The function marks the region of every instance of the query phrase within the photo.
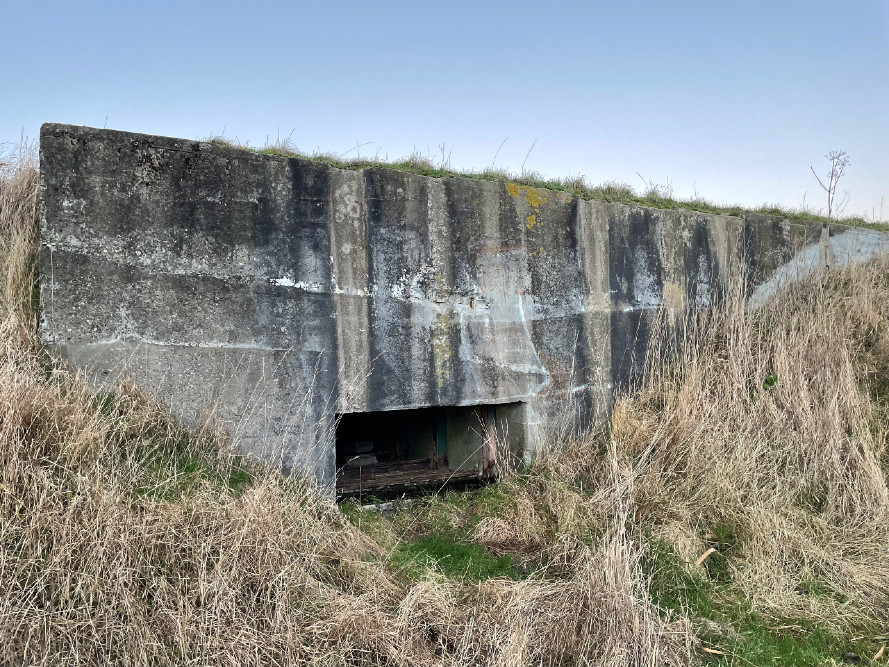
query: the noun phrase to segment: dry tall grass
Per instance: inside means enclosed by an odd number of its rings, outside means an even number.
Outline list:
[[[0,177],[0,267],[3,277],[0,371],[0,664],[222,665],[666,665],[695,663],[693,626],[680,615],[666,621],[652,602],[642,563],[653,539],[692,562],[711,544],[719,551],[702,565],[713,578],[728,574],[756,611],[772,618],[809,618],[842,632],[889,620],[889,507],[883,406],[871,396],[889,384],[889,266],[885,261],[802,284],[753,315],[737,300],[698,318],[678,360],[653,366],[643,387],[616,403],[608,435],[555,446],[529,473],[500,483],[511,501],[471,527],[478,542],[524,559],[532,573],[521,580],[496,579],[471,584],[431,572],[417,583],[390,565],[391,533],[377,541],[358,529],[309,487],[231,455],[215,434],[187,431],[126,384],[112,397],[94,395],[80,379],[42,355],[36,341],[32,291],[37,209],[37,176],[33,164],[23,159]],[[801,596],[800,585],[822,584],[830,595]]]
[[[34,163],[34,150],[23,145],[6,155],[0,153],[0,271],[0,333],[3,340],[27,346],[33,343],[36,329],[36,309],[32,297],[32,291],[38,233],[37,219],[39,202],[38,193],[39,179]]]
[[[635,523],[650,526],[691,560],[708,546],[702,536],[721,532],[729,539],[719,548],[733,555],[726,563],[733,585],[741,589],[755,610],[775,618],[807,618],[840,632],[889,621],[889,493],[886,470],[886,414],[876,397],[885,392],[889,355],[889,261],[883,258],[866,267],[856,266],[791,287],[759,312],[750,314],[739,298],[698,318],[677,366],[653,369],[641,391],[619,402],[612,415],[612,442],[621,464],[634,467]],[[816,581],[829,595],[803,596],[799,590]]]

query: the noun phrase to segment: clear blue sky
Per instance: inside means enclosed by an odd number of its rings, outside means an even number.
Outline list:
[[[833,149],[847,150],[853,162],[839,188],[852,193],[846,214],[880,212],[889,219],[889,4],[888,0],[728,2],[493,2],[460,0],[397,2],[165,2],[5,2],[0,6],[0,142],[17,142],[22,132],[33,138],[46,120],[192,138],[219,134],[260,145],[280,132],[303,150],[343,153],[360,143],[362,153],[399,158],[415,149],[437,158],[444,142],[454,168],[481,169],[490,165],[502,141],[496,165],[518,171],[532,142],[537,142],[525,166],[546,176],[586,175],[590,181],[619,180],[640,188],[639,175],[662,184],[669,179],[679,197],[697,192],[720,203],[801,205],[823,205],[823,197],[808,167],[825,170],[824,154]]]

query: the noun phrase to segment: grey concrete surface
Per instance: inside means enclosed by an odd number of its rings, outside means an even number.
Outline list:
[[[889,236],[867,230],[756,215],[733,217],[581,200],[565,193],[465,178],[430,178],[378,167],[351,172],[304,159],[267,156],[207,143],[47,123],[42,127],[40,146],[42,205],[40,268],[41,328],[44,341],[101,387],[112,388],[127,375],[189,424],[208,420],[229,431],[240,447],[266,457],[282,457],[284,467],[307,470],[328,486],[335,475],[332,424],[337,413],[521,402],[523,418],[510,423],[526,461],[549,435],[566,427],[583,428],[608,410],[616,388],[628,384],[639,369],[657,313],[708,304],[727,286],[745,279],[754,305],[788,281],[824,267],[862,260],[889,247]]]

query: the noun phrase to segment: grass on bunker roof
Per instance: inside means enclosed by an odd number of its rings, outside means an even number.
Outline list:
[[[336,508],[307,484],[229,450],[223,433],[185,428],[129,383],[100,395],[39,348],[33,304],[38,178],[26,157],[0,180],[0,664],[167,665],[196,664],[413,665],[837,665],[851,651],[865,664],[885,664],[889,608],[889,499],[886,435],[889,418],[889,259],[830,273],[781,295],[754,314],[737,301],[700,315],[678,356],[649,366],[644,383],[618,399],[609,421],[587,437],[553,439],[530,468],[506,471],[498,482],[475,492],[432,494],[386,516],[345,503]]]
[[[584,176],[564,178],[546,178],[531,170],[517,174],[501,169],[489,168],[479,171],[457,171],[450,168],[449,158],[444,156],[437,162],[431,157],[416,153],[406,157],[390,161],[378,157],[349,159],[329,153],[307,153],[300,151],[287,139],[279,139],[273,144],[260,148],[219,136],[208,139],[209,143],[225,147],[241,149],[264,155],[304,159],[323,163],[340,169],[357,170],[376,168],[388,169],[437,178],[464,178],[517,184],[521,186],[564,192],[583,199],[644,206],[659,209],[680,209],[713,214],[735,216],[754,214],[779,217],[791,220],[801,220],[865,227],[881,231],[889,231],[889,222],[865,219],[859,216],[850,216],[829,218],[813,208],[794,208],[773,204],[765,204],[759,207],[746,207],[738,205],[719,205],[701,196],[689,198],[675,198],[671,184],[662,185],[643,178],[644,187],[640,192],[627,183],[611,181],[596,185],[587,182]]]

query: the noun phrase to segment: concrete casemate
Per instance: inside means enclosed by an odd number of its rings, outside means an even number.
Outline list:
[[[495,432],[513,453],[528,461],[542,441],[561,428],[585,427],[608,411],[614,392],[639,369],[653,320],[662,311],[704,306],[735,281],[746,280],[751,301],[758,304],[785,281],[820,267],[866,258],[889,246],[888,236],[870,230],[752,214],[725,216],[584,200],[563,192],[468,178],[431,178],[379,167],[345,171],[310,159],[268,156],[217,144],[47,123],[41,130],[40,163],[42,202],[40,266],[41,330],[45,342],[99,386],[111,390],[126,375],[189,424],[208,420],[227,431],[241,448],[312,473],[329,488],[338,470],[360,460],[368,469],[407,460],[428,462],[430,468],[490,473],[494,454],[483,445]],[[346,415],[385,412],[366,422],[351,416],[339,443],[336,424]],[[383,446],[382,428],[405,433]]]

